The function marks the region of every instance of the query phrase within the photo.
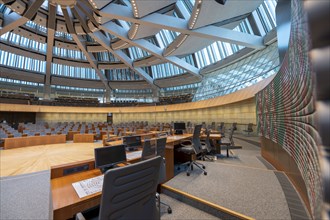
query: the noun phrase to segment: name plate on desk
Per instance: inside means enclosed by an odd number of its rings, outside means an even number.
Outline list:
[[[63,176],[79,172],[84,171],[85,171],[89,170],[89,164],[85,164],[80,166],[64,169],[63,170]]]
[[[100,175],[102,176],[99,176],[84,180],[78,182],[72,183],[72,185],[74,188],[79,197],[80,198],[81,198],[97,193],[102,191],[104,175]]]

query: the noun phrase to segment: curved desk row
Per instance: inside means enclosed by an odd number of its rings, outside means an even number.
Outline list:
[[[4,141],[4,149],[8,149],[24,147],[31,146],[41,145],[52,144],[66,143],[66,135],[62,134],[64,135],[56,135],[36,136],[19,137],[9,138],[5,138]]]
[[[101,193],[96,193],[87,197],[79,198],[72,185],[72,183],[87,179],[101,175],[101,173],[98,169],[94,169],[93,159],[52,167],[51,171],[52,181],[51,179],[52,191],[53,203],[54,215],[54,219],[65,219],[72,218],[76,213],[80,212],[97,205],[100,203]],[[166,167],[166,171],[167,181],[174,177],[174,151],[175,145],[179,145],[181,141],[191,138],[193,136],[190,134],[186,134],[184,135],[176,135],[167,137],[166,149],[165,152]],[[80,167],[86,165],[86,170],[76,173],[69,175],[64,176],[63,174],[65,169],[71,169],[75,167]],[[111,142],[107,144],[114,146],[115,145],[122,144],[122,140]],[[131,164],[140,160],[140,158],[136,158],[131,160],[128,160]]]

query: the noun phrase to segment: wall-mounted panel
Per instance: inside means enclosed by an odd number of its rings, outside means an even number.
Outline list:
[[[105,113],[46,113],[38,112],[36,115],[36,122],[47,122],[51,123],[62,122],[106,122],[107,120],[107,114]]]
[[[256,95],[257,119],[258,132],[263,141],[263,156],[278,168],[286,172],[306,202],[307,207],[310,207],[311,213],[314,219],[321,219],[322,188],[321,184],[319,158],[318,144],[319,140],[319,135],[315,127],[315,103],[314,82],[312,76],[312,70],[308,56],[309,46],[309,37],[305,13],[303,9],[303,2],[299,0],[291,0],[291,31],[289,38],[289,46],[284,57],[281,67],[274,79],[267,87]],[[298,173],[303,181],[299,181],[299,176],[292,177],[292,166],[297,166]],[[277,2],[279,6],[282,3],[287,3],[287,0]],[[290,10],[278,11],[284,13],[290,12]],[[284,26],[289,21],[285,21]],[[287,158],[289,162],[283,160]],[[268,147],[272,144],[273,148]]]

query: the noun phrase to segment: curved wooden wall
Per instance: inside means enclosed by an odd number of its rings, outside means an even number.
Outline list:
[[[286,53],[281,67],[274,79],[267,87],[256,95],[257,109],[257,120],[258,132],[261,137],[262,143],[262,155],[273,164],[277,168],[286,172],[297,188],[301,195],[310,207],[311,213],[314,219],[321,219],[320,215],[321,211],[322,191],[320,172],[318,144],[319,140],[319,135],[315,127],[315,105],[314,82],[312,76],[312,72],[308,55],[309,49],[309,37],[305,13],[303,9],[303,1],[297,0],[291,0],[291,30],[289,42],[289,47]]]
[[[112,113],[114,123],[137,121],[147,121],[150,123],[178,121],[183,121],[195,123],[200,123],[204,122],[208,124],[224,122],[226,127],[230,127],[233,122],[237,122],[238,133],[246,129],[248,123],[256,124],[256,115],[255,94],[266,86],[274,77],[270,77],[254,85],[231,94],[224,96],[202,101],[189,103],[171,105],[139,107],[115,107],[74,107],[52,106],[17,105],[0,103],[0,111],[15,112],[36,112],[36,122],[47,122],[52,123],[69,121],[72,122],[100,122],[107,121],[107,114]]]
[[[150,113],[161,112],[184,111],[191,110],[204,109],[227,105],[243,101],[249,99],[254,98],[255,94],[265,87],[274,77],[270,77],[256,84],[246,88],[230,94],[223,96],[211,99],[195,102],[178,104],[168,105],[155,106],[135,107],[75,107],[53,106],[24,105],[16,104],[10,104],[0,103],[0,111],[32,112],[65,113],[128,113]]]

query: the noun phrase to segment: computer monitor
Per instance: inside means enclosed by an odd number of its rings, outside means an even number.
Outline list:
[[[107,170],[114,167],[117,164],[122,162],[126,162],[126,156],[125,145],[115,145],[117,146],[112,146],[97,148],[94,149],[95,163],[95,167],[100,169],[103,174],[106,170]]]
[[[123,139],[123,144],[126,145],[126,150],[131,151],[137,150],[138,148],[142,146],[141,137],[142,136],[124,136]]]
[[[183,134],[183,130],[187,129],[186,128],[185,123],[174,123],[174,126],[175,134]]]

